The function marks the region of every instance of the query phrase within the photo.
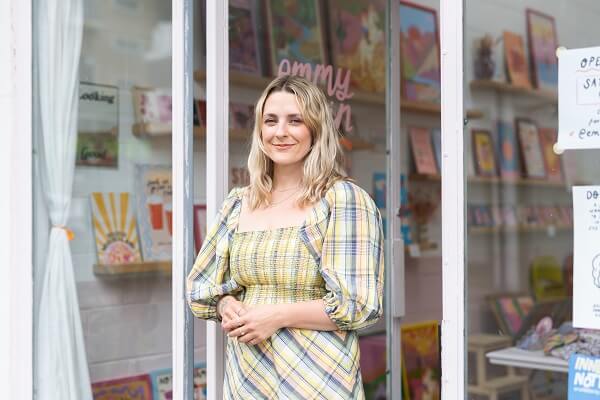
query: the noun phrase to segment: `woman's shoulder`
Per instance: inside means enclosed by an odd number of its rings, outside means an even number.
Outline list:
[[[369,193],[352,181],[344,179],[335,182],[325,194],[325,198],[331,207],[347,207],[362,208],[373,212],[377,211],[377,208]]]
[[[233,209],[237,206],[244,195],[246,188],[244,187],[234,187],[229,193],[222,204],[221,211],[222,215],[226,215],[230,214]]]

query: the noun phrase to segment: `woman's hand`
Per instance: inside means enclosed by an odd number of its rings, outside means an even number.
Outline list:
[[[283,326],[280,316],[280,308],[278,305],[264,304],[265,305],[250,306],[245,308],[243,315],[238,318],[223,325],[225,329],[229,331],[229,337],[237,337],[239,342],[255,345],[265,340],[270,337]]]
[[[219,314],[222,320],[221,324],[223,329],[228,334],[235,325],[229,324],[233,321],[237,320],[240,316],[244,315],[246,306],[231,295],[227,295],[222,298],[218,301],[217,308]],[[226,326],[231,326],[231,328],[227,328]]]

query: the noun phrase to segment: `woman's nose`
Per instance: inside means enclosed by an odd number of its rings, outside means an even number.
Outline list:
[[[286,124],[284,123],[279,123],[277,126],[276,132],[276,136],[286,136],[287,134]]]

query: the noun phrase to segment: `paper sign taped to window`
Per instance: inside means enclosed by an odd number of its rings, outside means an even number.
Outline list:
[[[585,149],[600,148],[600,47],[567,50],[560,48],[557,52],[559,60],[559,83],[558,96],[559,118],[559,131],[557,149]]]
[[[600,329],[600,186],[573,186],[574,228],[573,289],[573,326],[580,328]]]

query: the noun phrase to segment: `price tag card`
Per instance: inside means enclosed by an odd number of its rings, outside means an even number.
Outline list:
[[[600,148],[600,47],[575,49],[570,50],[559,49],[557,53],[559,60],[559,82],[558,95],[559,117],[559,130],[557,148],[562,150],[567,149],[585,149]]]
[[[600,329],[600,186],[573,186],[574,225],[574,257],[573,280],[573,326],[581,328]]]

